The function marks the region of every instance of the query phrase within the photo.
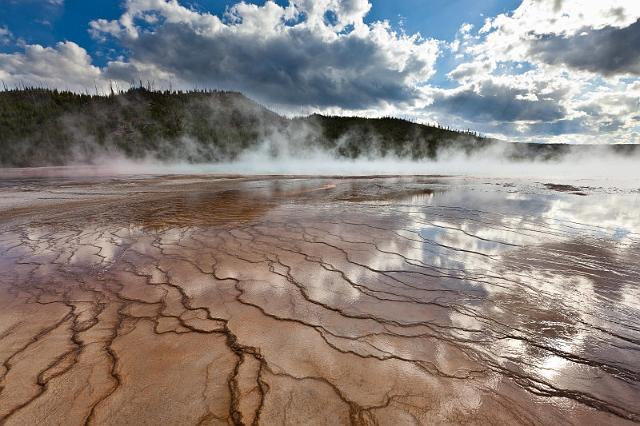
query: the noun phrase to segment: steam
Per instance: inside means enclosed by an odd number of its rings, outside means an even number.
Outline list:
[[[454,140],[449,148],[438,151],[437,160],[427,159],[411,160],[391,154],[383,155],[373,149],[365,155],[356,159],[339,158],[335,149],[327,151],[298,141],[310,140],[309,133],[315,131],[306,127],[294,133],[271,132],[257,147],[244,151],[236,160],[217,163],[194,164],[181,161],[159,162],[150,158],[140,161],[133,161],[122,158],[104,158],[101,163],[118,173],[191,174],[277,175],[333,176],[410,175],[436,175],[499,178],[519,178],[542,179],[546,182],[557,181],[597,180],[601,182],[614,179],[617,185],[626,180],[628,186],[640,188],[640,150],[634,150],[630,153],[617,153],[608,146],[569,146],[566,152],[554,159],[535,158],[513,159],[512,144],[503,143],[491,145],[481,150],[468,154],[456,148]]]
[[[209,144],[185,135],[166,140],[159,137],[146,146],[147,151],[132,156],[124,154],[119,134],[108,135],[106,143],[97,143],[89,120],[109,120],[113,110],[93,108],[91,116],[80,113],[63,115],[57,122],[71,147],[63,162],[66,167],[41,168],[42,174],[65,175],[195,174],[204,173],[244,175],[311,175],[315,176],[404,175],[446,175],[500,178],[531,178],[549,181],[558,181],[590,179],[625,181],[631,186],[640,186],[640,149],[616,150],[608,146],[569,146],[551,158],[521,149],[524,145],[503,142],[481,143],[469,136],[461,136],[442,144],[434,159],[411,159],[419,142],[410,139],[400,141],[391,149],[386,148],[382,137],[375,132],[353,129],[343,133],[341,137],[328,143],[321,126],[313,117],[294,119],[282,117],[239,95],[229,95],[222,101],[198,97],[186,104],[184,110],[186,119],[192,122],[201,119],[208,129],[222,129],[230,135],[224,140]],[[243,146],[235,136],[244,127],[228,123],[236,113],[249,120],[255,138]],[[119,95],[115,99],[121,106],[143,118],[144,103]],[[42,152],[41,146],[29,150],[30,140],[20,144],[23,160],[31,152]],[[19,171],[11,172],[5,169],[0,176],[13,173],[19,175]],[[356,152],[353,160],[344,152],[351,153]],[[133,151],[141,146],[131,145]]]
[[[54,174],[99,175],[143,175],[186,174],[255,175],[353,176],[392,175],[436,175],[510,179],[532,179],[544,182],[584,182],[591,186],[595,181],[599,185],[640,189],[640,154],[622,155],[613,152],[607,147],[586,148],[582,146],[573,147],[558,160],[514,160],[509,158],[508,147],[493,146],[469,155],[452,149],[439,153],[438,160],[408,160],[391,155],[354,159],[337,158],[334,153],[315,149],[301,150],[299,146],[292,147],[285,141],[271,139],[260,144],[257,148],[245,151],[237,160],[224,162],[195,164],[183,161],[159,161],[150,157],[142,160],[130,160],[118,154],[102,155],[96,162],[97,166],[85,167],[81,165],[50,169]]]

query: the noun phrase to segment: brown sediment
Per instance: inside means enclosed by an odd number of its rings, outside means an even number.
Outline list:
[[[560,217],[553,200],[532,194],[520,200],[494,184],[460,182],[452,178],[366,178],[214,177],[194,176],[81,181],[76,179],[6,181],[0,190],[19,194],[21,187],[54,201],[34,201],[33,207],[7,205],[0,213],[0,424],[427,424],[630,424],[640,422],[640,270],[635,261],[640,252],[640,237],[633,223],[613,210],[606,212],[608,223],[588,216]],[[579,203],[579,197],[563,196],[562,203]]]
[[[544,186],[549,189],[554,191],[570,193],[570,194],[582,196],[587,196],[587,193],[583,191],[583,188],[579,188],[575,186],[571,185],[565,184],[545,183]]]

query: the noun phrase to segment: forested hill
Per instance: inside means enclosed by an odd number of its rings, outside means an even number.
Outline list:
[[[96,96],[42,89],[17,90],[0,92],[0,166],[17,166],[61,165],[69,162],[86,163],[98,161],[106,155],[117,154],[130,158],[149,158],[195,162],[232,161],[246,151],[265,143],[277,150],[284,144],[290,152],[312,149],[330,151],[337,157],[374,157],[391,154],[409,158],[433,158],[441,146],[456,143],[471,150],[474,144],[484,144],[483,140],[475,135],[422,125],[394,118],[371,119],[314,115],[308,117],[289,119],[274,113],[239,93],[214,91],[206,92],[159,92],[139,88],[107,96]]]
[[[507,147],[507,155],[512,158],[552,158],[563,154],[568,148],[562,145],[513,144],[482,138],[475,134],[428,126],[394,118],[333,117],[318,115],[290,119],[277,114],[236,92],[207,91],[178,92],[154,91],[138,88],[121,93],[99,96],[43,89],[12,90],[0,92],[0,167],[17,167],[93,163],[115,156],[137,159],[151,159],[199,163],[231,161],[252,150],[262,149],[275,156],[285,150],[292,158],[310,151],[323,151],[340,158],[377,158],[390,155],[410,159],[434,159],[444,152],[476,152],[491,146]]]

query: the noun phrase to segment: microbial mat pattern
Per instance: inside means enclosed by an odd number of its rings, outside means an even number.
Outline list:
[[[325,178],[188,176],[107,178],[53,177],[47,179],[13,176],[0,183],[0,425],[246,424],[277,425],[345,424],[364,425],[445,424],[524,424],[624,425],[640,422],[640,227],[638,193],[532,182],[432,177]]]

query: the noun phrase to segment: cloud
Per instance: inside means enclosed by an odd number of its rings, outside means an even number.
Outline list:
[[[110,63],[105,70],[105,77],[126,80],[148,79],[175,86],[207,86],[241,91],[263,102],[292,106],[335,107],[358,109],[388,103],[410,102],[418,96],[417,86],[428,80],[435,73],[435,63],[440,50],[438,42],[396,32],[385,22],[364,23],[363,19],[371,6],[368,1],[352,0],[292,1],[286,8],[269,1],[262,6],[241,2],[230,8],[224,17],[194,11],[174,1],[154,0],[129,0],[123,15],[116,21],[97,20],[90,23],[91,34],[96,38],[115,37],[130,53],[128,60]]]
[[[532,48],[537,51],[541,45],[541,41],[578,39],[582,34],[594,33],[602,42],[616,30],[631,26],[640,18],[640,2],[633,0],[612,0],[605,2],[590,0],[557,1],[553,0],[523,0],[520,6],[510,14],[501,14],[493,18],[488,19],[478,33],[483,37],[482,41],[469,48],[469,52],[476,56],[490,57],[495,61],[516,61],[531,60],[530,53]],[[572,48],[576,49],[582,47],[589,49],[593,47],[587,43],[583,44],[576,43]],[[592,50],[583,50],[583,54],[591,54]],[[597,32],[604,29],[602,33]]]
[[[514,11],[489,18],[477,31],[463,25],[456,36],[456,66],[446,76],[458,86],[449,89],[431,88],[426,91],[433,102],[426,109],[434,112],[438,119],[452,122],[459,127],[473,127],[493,136],[522,140],[558,142],[576,141],[605,142],[637,142],[640,96],[636,76],[640,75],[640,2],[633,0],[613,0],[606,2],[591,0],[524,0]]]
[[[6,26],[0,26],[0,45],[7,44],[12,40],[13,36],[11,32]]]
[[[447,75],[451,79],[460,81],[472,78],[476,76],[480,76],[490,74],[495,68],[495,63],[488,61],[484,61],[482,62],[466,62],[459,65]]]
[[[566,109],[553,99],[528,99],[526,90],[495,83],[491,80],[486,80],[477,84],[463,87],[453,90],[438,91],[435,96],[431,107],[463,118],[468,121],[475,122],[489,121],[498,122],[533,121],[552,121],[562,119],[566,114]]]
[[[42,5],[42,3],[44,3],[46,7],[47,5],[55,7],[63,6],[65,0],[4,0],[6,1],[10,4],[18,4],[18,5],[27,3],[38,4]]]
[[[567,77],[537,70],[533,70],[518,76],[506,75],[470,80],[456,89],[431,89],[433,103],[426,108],[438,112],[440,117],[447,117],[455,127],[470,127],[483,133],[511,141],[562,143],[640,143],[640,113],[640,82],[621,82],[591,86],[582,81],[572,81]],[[546,82],[539,79],[545,75],[549,77]],[[527,81],[536,83],[526,86]]]
[[[620,28],[608,26],[597,30],[585,29],[570,37],[544,36],[531,42],[530,51],[536,58],[548,64],[557,65],[561,64],[572,68],[589,71],[607,76],[619,74],[627,74],[640,75],[640,19],[633,24],[625,28]]]
[[[58,43],[53,47],[45,47],[38,45],[25,45],[23,52],[8,54],[0,54],[0,78],[9,85],[29,84],[83,91],[89,88],[93,89],[96,82],[102,84],[101,70],[91,64],[91,58],[87,52],[75,43],[67,41]]]
[[[572,118],[570,119],[562,119],[550,122],[540,122],[528,124],[521,128],[514,130],[518,133],[526,135],[551,136],[574,134],[578,134],[586,132],[589,130],[583,118]]]

